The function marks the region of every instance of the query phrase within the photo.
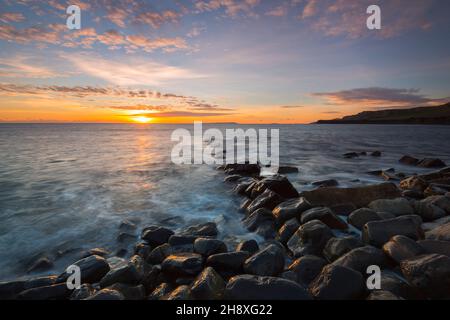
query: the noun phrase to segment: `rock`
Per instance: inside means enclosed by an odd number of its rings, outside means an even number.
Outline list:
[[[398,264],[403,261],[413,258],[423,253],[424,253],[424,249],[418,244],[413,240],[407,237],[403,236],[394,236],[383,246],[383,250],[385,254]]]
[[[420,226],[420,224],[414,216],[404,216],[380,221],[375,221],[369,222],[363,227],[362,238],[365,243],[380,247],[390,240],[393,236],[398,235],[406,236],[414,240],[418,240],[423,238],[423,231]]]
[[[255,180],[246,180],[248,181],[244,181],[240,182],[234,187],[233,192],[239,195],[247,195],[246,192],[246,191],[250,186],[254,186],[256,184]]]
[[[243,242],[239,243],[236,249],[236,251],[245,251],[249,253],[251,255],[259,251],[259,247],[258,243],[254,240],[247,240],[245,241],[241,241]]]
[[[259,209],[263,208],[271,211],[278,205],[284,201],[284,199],[276,193],[272,191],[268,190],[265,190],[264,192],[255,198],[247,208],[247,212],[250,214]]]
[[[447,214],[450,214],[450,197],[445,196],[441,196],[437,195],[439,196],[431,196],[423,200],[423,202],[429,203],[436,206],[441,209]]]
[[[267,209],[263,208],[260,208],[255,211],[243,220],[243,225],[250,231],[255,231],[259,226],[265,222],[273,222],[273,216],[271,211]]]
[[[370,203],[368,207],[373,210],[377,212],[388,212],[393,214],[396,216],[406,215],[410,215],[414,214],[414,209],[408,200],[401,198],[394,199],[382,199],[376,200]]]
[[[150,245],[155,247],[163,244],[168,242],[169,238],[174,234],[174,232],[166,228],[157,226],[151,226],[146,228],[142,231],[141,238],[149,243]]]
[[[381,157],[382,155],[383,154],[379,151],[373,151],[370,155],[373,157]]]
[[[282,197],[286,199],[293,198],[297,198],[299,195],[296,189],[292,185],[286,177],[277,175],[262,179],[261,181],[257,182],[252,190],[252,195],[251,193],[252,198],[255,198],[261,194],[267,189],[268,189],[276,193]]]
[[[192,226],[188,227],[187,230],[183,231],[180,235],[184,235],[202,237],[213,237],[217,236],[218,232],[217,225],[213,222],[207,222],[209,223],[205,223]]]
[[[422,229],[426,232],[430,231],[445,224],[450,223],[450,216],[447,216],[433,221],[432,222],[424,223],[422,225]]]
[[[354,237],[350,236],[339,238],[336,237],[329,239],[323,251],[323,255],[328,261],[332,262],[336,260],[345,254],[352,250],[363,246],[362,242],[358,239]]]
[[[127,220],[123,220],[120,224],[118,229],[124,232],[134,232],[137,228],[136,224],[131,221]]]
[[[450,241],[450,223],[447,223],[432,230],[427,232],[426,235],[426,239],[436,240],[449,241]]]
[[[53,268],[53,262],[47,257],[41,257],[28,268],[27,273],[37,272],[49,270],[49,269]]]
[[[330,207],[342,204],[352,203],[358,208],[366,206],[373,201],[379,199],[387,199],[398,198],[401,194],[395,184],[391,183],[383,183],[384,184],[353,188],[320,188],[315,190],[302,192],[301,195],[303,197],[314,206],[323,206]]]
[[[423,255],[409,260],[403,261],[400,265],[403,274],[410,284],[423,292],[427,297],[439,299],[445,299],[450,297],[450,258],[444,255],[432,254],[427,255]]]
[[[359,157],[359,154],[355,152],[350,152],[343,154],[343,157],[349,159],[355,158]]]
[[[417,165],[417,166],[425,168],[439,168],[446,167],[446,165],[442,160],[433,158],[423,158]]]
[[[446,216],[446,211],[445,211],[438,206],[434,204],[431,198],[434,198],[435,196],[434,197],[430,197],[414,203],[414,206],[416,214],[422,217],[423,221],[433,221],[442,218]],[[441,197],[445,198],[447,197],[443,196]]]
[[[252,202],[252,200],[251,199],[247,199],[245,200],[241,203],[241,204],[239,208],[239,211],[243,213],[246,213],[249,206]]]
[[[106,301],[125,300],[125,298],[123,294],[116,290],[106,289],[102,289],[91,296],[85,299],[86,300],[104,300]]]
[[[74,290],[71,295],[70,298],[70,300],[83,300],[93,295],[96,291],[94,287],[90,284],[82,284],[80,287],[80,288]]]
[[[293,218],[289,220],[278,230],[277,240],[286,245],[289,240],[292,236],[298,229],[300,227],[300,223],[298,222],[297,218]]]
[[[383,251],[379,249],[372,246],[364,246],[352,250],[333,262],[332,265],[341,266],[349,268],[357,271],[363,274],[366,274],[367,268],[372,265],[376,265],[382,268],[387,265],[387,261]]]
[[[417,159],[413,157],[406,155],[399,160],[400,163],[407,165],[415,166],[416,165],[419,163],[419,159]]]
[[[81,283],[95,283],[101,280],[109,271],[110,267],[107,261],[102,257],[95,255],[93,255],[86,258],[81,259],[73,264],[80,268],[81,276]],[[65,272],[59,276],[57,280],[58,283],[62,282],[66,282],[67,278],[72,274]]]
[[[412,176],[401,181],[400,184],[400,188],[406,190],[414,190],[422,192],[428,187],[428,183],[424,180],[417,176]]]
[[[232,274],[242,272],[244,262],[248,259],[250,253],[243,251],[233,252],[212,255],[208,257],[206,265],[211,267],[222,274],[222,271],[229,272]]]
[[[422,294],[416,289],[410,286],[402,276],[395,273],[383,270],[381,273],[381,290],[388,291],[399,297],[403,298],[407,300],[423,300],[424,298]]]
[[[146,262],[150,263],[151,264],[161,264],[169,255],[173,253],[172,248],[169,244],[165,243],[165,244],[159,246],[152,250],[148,256],[147,257]]]
[[[424,192],[424,196],[426,197],[435,196],[441,195],[442,196],[446,194],[450,189],[450,186],[446,185],[431,183],[428,187]]]
[[[402,195],[403,197],[412,199],[419,200],[423,199],[425,197],[424,193],[416,190],[404,190],[402,193]]]
[[[387,171],[383,171],[381,174],[381,176],[384,180],[389,181],[396,181],[400,180],[398,176],[394,174]]]
[[[283,271],[284,267],[285,260],[283,251],[279,247],[275,245],[269,245],[268,247],[260,251],[249,258],[245,261],[244,265],[244,269],[245,273],[262,276],[275,276],[279,274]]]
[[[158,287],[154,289],[152,293],[149,295],[148,300],[158,300],[169,294],[172,290],[172,288],[170,284],[166,283],[161,283]]]
[[[306,255],[293,261],[291,265],[287,269],[294,274],[294,281],[304,286],[304,287],[308,287],[313,280],[318,276],[325,265],[327,264],[325,260],[319,257],[310,255]]]
[[[193,297],[200,300],[218,300],[222,298],[225,287],[225,282],[217,272],[211,267],[207,267],[196,279],[193,284],[191,288],[191,292]]]
[[[162,298],[162,300],[169,300],[180,301],[192,300],[192,298],[189,286],[185,285],[182,285],[178,287],[168,295]]]
[[[224,170],[225,170],[227,174],[237,174],[245,176],[256,176],[260,174],[260,166],[257,164],[253,164],[247,163],[245,164],[228,164],[224,166]]]
[[[445,255],[449,257],[450,257],[450,242],[446,241],[434,240],[421,240],[417,242],[423,249],[426,253],[432,254],[436,254]]]
[[[293,253],[294,257],[298,257],[309,254],[316,255],[321,255],[322,251],[326,244],[329,239],[333,237],[331,229],[326,225],[320,221],[314,220],[306,223],[299,228],[294,234],[288,242],[287,246],[291,251]]]
[[[273,209],[272,213],[278,226],[281,226],[284,222],[293,218],[300,218],[301,213],[313,207],[311,205],[305,198],[295,198],[287,201],[283,202],[278,205]]]
[[[200,254],[204,256],[209,256],[211,255],[220,253],[224,253],[228,251],[226,244],[222,241],[214,239],[204,238],[197,238],[194,243],[194,252]]]
[[[372,291],[368,297],[367,300],[379,300],[383,301],[400,300],[404,300],[404,299],[396,295],[391,292],[382,290],[374,290],[376,291]]]
[[[242,176],[237,174],[233,174],[235,175],[230,175],[225,177],[224,180],[224,182],[235,182],[242,178]]]
[[[256,231],[256,234],[260,236],[266,240],[273,239],[274,239],[276,235],[276,231],[274,222],[272,221],[265,221],[260,225],[259,225]]]
[[[306,211],[302,213],[301,218],[301,223],[304,224],[310,221],[314,220],[318,220],[326,224],[329,228],[334,229],[344,230],[348,228],[347,224],[340,218],[333,213],[330,208],[322,207],[313,208]]]
[[[278,169],[277,173],[280,174],[287,174],[298,173],[299,171],[300,170],[296,167],[290,166],[280,166]]]
[[[324,267],[320,275],[310,284],[310,292],[316,299],[323,300],[348,300],[361,299],[365,292],[365,285],[363,277],[359,272],[343,266],[335,265],[329,265]]]
[[[137,255],[141,256],[144,260],[147,260],[148,257],[152,251],[152,247],[146,243],[140,242],[142,243],[137,243],[134,248],[134,254]]]
[[[373,210],[366,208],[362,208],[356,210],[349,215],[348,219],[348,223],[352,225],[356,228],[360,230],[362,229],[365,224],[371,221],[378,221],[383,219]]]
[[[110,286],[115,283],[120,283],[136,285],[140,283],[143,280],[144,272],[140,261],[136,263],[130,262],[125,265],[115,269],[111,269],[100,281],[100,287],[105,288]]]
[[[386,212],[377,212],[377,215],[383,220],[392,219],[396,218],[396,216],[390,213]],[[418,224],[421,221],[419,216],[417,216],[418,220]]]
[[[16,296],[21,292],[30,289],[41,287],[49,286],[55,284],[57,276],[43,276],[45,277],[32,278],[27,280],[23,280],[6,282],[0,282],[0,300],[7,300],[16,299]]]
[[[112,285],[108,288],[108,289],[117,291],[121,293],[127,301],[128,300],[144,300],[145,296],[145,289],[143,285],[141,285],[133,286],[121,283],[116,283]]]
[[[172,254],[165,259],[161,265],[162,271],[170,276],[176,277],[189,276],[195,276],[200,273],[203,269],[203,258],[201,255],[194,253],[179,253],[175,254]]]
[[[66,283],[61,283],[48,286],[34,288],[23,291],[17,295],[17,299],[22,300],[59,300],[68,298],[72,292],[67,287]]]
[[[348,215],[357,209],[355,205],[351,203],[342,203],[344,204],[339,204],[331,206],[330,207],[334,214],[341,216],[350,216]]]
[[[318,187],[334,187],[339,185],[338,181],[334,179],[327,179],[329,180],[325,180],[314,182],[311,184]]]
[[[168,241],[168,244],[173,247],[189,245],[193,246],[194,243],[197,238],[197,236],[189,235],[174,235],[170,237]]]
[[[257,301],[274,300],[311,300],[311,297],[307,291],[301,286],[295,282],[280,278],[268,277],[263,277],[251,275],[239,275],[230,279],[226,287],[224,296],[226,300],[253,300]]]

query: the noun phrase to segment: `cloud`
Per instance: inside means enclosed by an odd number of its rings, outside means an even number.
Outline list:
[[[40,26],[21,29],[18,29],[13,26],[9,25],[0,25],[0,39],[5,40],[10,42],[25,43],[29,43],[34,41],[44,43],[55,44],[59,43],[59,32],[45,28]]]
[[[278,6],[270,10],[265,13],[266,16],[281,17],[287,15],[288,11],[288,7],[284,5],[280,5],[282,6]]]
[[[43,66],[38,61],[33,63],[31,58],[23,56],[17,56],[10,58],[0,58],[0,77],[27,78],[49,78],[62,76],[62,75],[48,68]]]
[[[5,12],[0,14],[0,22],[6,23],[13,22],[20,22],[24,20],[25,18],[22,13]]]
[[[304,106],[296,105],[287,105],[283,106],[280,106],[280,108],[287,109],[304,108]]]
[[[231,113],[227,113],[215,112],[212,113],[183,111],[171,111],[167,112],[145,113],[133,115],[134,116],[142,116],[154,118],[163,118],[182,117],[210,117],[217,116],[232,115]]]
[[[308,0],[306,5],[305,6],[301,15],[301,18],[305,19],[313,16],[316,14],[317,10],[318,1],[316,0]]]
[[[213,11],[221,9],[225,10],[226,15],[231,17],[235,17],[242,13],[246,16],[256,17],[257,15],[253,10],[260,2],[260,0],[207,0],[203,1],[197,1],[195,4],[196,9],[200,12]]]

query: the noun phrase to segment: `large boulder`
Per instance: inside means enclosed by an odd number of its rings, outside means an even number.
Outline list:
[[[191,288],[191,293],[194,298],[201,300],[217,300],[222,298],[225,287],[225,282],[217,272],[211,267],[206,267],[203,271],[195,280]]]
[[[231,274],[235,274],[241,272],[243,268],[244,262],[249,258],[249,253],[245,251],[240,251],[238,252],[232,252],[217,254],[209,256],[207,260],[206,265],[211,267],[220,273],[226,272]]]
[[[285,201],[281,203],[273,209],[272,213],[275,219],[277,225],[280,226],[285,222],[293,218],[300,218],[301,213],[311,208],[311,204],[304,198],[300,197],[301,198],[296,198]]]
[[[284,200],[281,196],[274,192],[268,189],[262,193],[255,198],[249,205],[247,208],[247,212],[250,214],[255,211],[261,208],[264,208],[271,211],[278,205],[284,201]]]
[[[294,280],[298,283],[306,287],[308,287],[311,282],[318,276],[325,265],[327,264],[325,260],[316,256],[308,255],[302,257],[295,260],[289,265],[288,269],[294,276]]]
[[[369,186],[350,188],[332,188],[334,187],[321,188],[310,191],[304,191],[299,195],[303,197],[314,206],[323,206],[330,207],[350,203],[354,205],[358,208],[366,206],[373,201],[379,199],[391,199],[400,197],[401,193],[394,183],[384,183],[382,184]]]
[[[424,249],[415,241],[407,237],[403,236],[394,236],[383,246],[383,250],[387,256],[397,263],[413,258],[423,253],[424,253]]]
[[[348,228],[347,224],[340,218],[332,212],[330,208],[324,207],[320,207],[316,208],[312,208],[302,213],[301,218],[301,223],[304,224],[310,221],[314,220],[318,220],[322,222],[332,229],[337,229],[344,230]]]
[[[143,281],[144,275],[144,267],[142,261],[138,261],[136,260],[143,259],[138,256],[135,256],[140,258],[138,259],[133,259],[127,264],[111,270],[100,280],[100,287],[105,288],[115,283],[122,283],[127,284],[136,285]]]
[[[385,270],[381,270],[381,289],[392,293],[398,296],[407,300],[421,300],[425,297],[415,288],[410,285],[402,276],[393,272]]]
[[[102,257],[95,255],[93,255],[86,258],[82,259],[78,261],[73,264],[80,268],[81,278],[81,283],[95,283],[101,280],[109,271],[110,267],[107,261]],[[56,282],[65,282],[71,274],[65,272],[59,276]]]
[[[194,276],[200,273],[203,269],[203,258],[201,255],[193,253],[178,253],[169,255],[163,262],[161,266],[163,272],[168,275],[175,277],[190,276]]]
[[[297,218],[292,218],[282,225],[282,227],[278,230],[277,239],[279,242],[286,245],[289,240],[295,232],[296,231],[297,231],[300,226],[300,224]]]
[[[432,254],[436,254],[445,255],[449,257],[450,257],[450,242],[448,241],[432,240],[421,240],[417,242],[423,249],[426,253]]]
[[[320,256],[325,246],[329,239],[333,237],[333,234],[330,228],[322,222],[317,220],[313,220],[306,223],[299,228],[290,239],[287,244],[287,246],[292,253],[293,253],[294,257],[300,257],[309,254],[316,255]]]
[[[169,238],[175,233],[173,231],[163,227],[157,226],[151,226],[144,228],[141,235],[141,238],[150,244],[150,245],[155,247],[163,244],[168,242]]]
[[[286,177],[279,175],[268,177],[256,183],[252,190],[251,195],[252,198],[255,198],[261,194],[267,189],[268,189],[276,193],[282,197],[286,199],[293,198],[297,198],[299,195],[297,191],[289,181]]]
[[[226,244],[222,241],[214,239],[204,238],[197,238],[194,243],[194,252],[200,254],[204,256],[209,256],[215,254],[228,252]]]
[[[254,240],[247,240],[240,242],[236,248],[236,251],[245,251],[249,253],[249,254],[253,254],[259,251],[259,247],[258,243]]]
[[[163,300],[183,301],[192,300],[192,296],[191,294],[190,287],[186,285],[181,285],[174,290],[169,294],[161,298]]]
[[[428,239],[435,240],[450,241],[450,223],[447,223],[432,230],[427,232],[426,234],[426,238]]]
[[[250,274],[261,276],[275,276],[279,274],[283,271],[284,267],[285,259],[284,254],[282,249],[276,245],[272,244],[252,256],[245,261],[244,266],[244,272]]]
[[[364,297],[365,289],[365,285],[363,277],[359,272],[343,266],[335,265],[325,266],[320,274],[310,285],[310,291],[315,298],[321,300],[349,300],[360,299]]]
[[[407,199],[403,198],[397,198],[395,199],[382,199],[376,200],[370,203],[368,207],[373,210],[377,212],[387,212],[395,215],[396,216],[409,215],[414,214],[414,208]]]
[[[425,168],[441,168],[446,167],[446,165],[442,160],[435,158],[423,158],[417,165],[417,166]]]
[[[362,229],[365,224],[371,221],[375,221],[382,220],[382,218],[373,210],[366,208],[361,208],[354,211],[349,215],[348,219],[348,223],[352,225],[356,228],[360,230]]]
[[[267,209],[263,208],[260,208],[253,212],[243,220],[243,224],[248,230],[253,232],[257,230],[259,226],[263,225],[265,223],[274,223],[274,219],[271,211]]]
[[[406,165],[416,166],[419,161],[420,160],[411,156],[406,155],[399,159],[399,162],[405,165]]]
[[[373,221],[366,224],[363,229],[362,236],[363,241],[368,244],[379,247],[383,246],[387,242],[394,236],[399,235],[410,237],[411,239],[418,240],[423,238],[423,231],[421,228],[421,224],[416,217],[419,216],[404,216],[380,221]]]
[[[166,258],[171,254],[173,253],[172,247],[168,244],[166,243],[164,244],[159,246],[153,249],[148,255],[146,259],[147,262],[153,264],[161,264],[164,260]]]
[[[426,198],[420,201],[415,202],[414,206],[416,214],[422,217],[423,221],[433,221],[444,217],[447,215],[446,211],[439,206],[439,202],[440,198],[445,199],[447,198],[444,196],[434,196]],[[450,198],[448,202],[450,203]],[[442,203],[445,201],[441,201]]]
[[[347,267],[357,271],[365,275],[368,267],[372,265],[376,265],[381,268],[387,265],[386,257],[382,250],[379,249],[372,246],[365,246],[363,247],[357,248],[350,251],[349,252],[333,262],[332,265]]]
[[[230,279],[226,287],[225,294],[225,299],[230,300],[254,300],[258,301],[265,300],[311,300],[310,294],[300,285],[292,281],[286,279],[271,277],[263,277],[251,275],[239,275]]]
[[[345,254],[356,248],[363,246],[362,242],[358,239],[354,237],[350,236],[340,238],[336,237],[330,239],[327,243],[323,251],[323,255],[328,261],[332,262],[336,260]]]

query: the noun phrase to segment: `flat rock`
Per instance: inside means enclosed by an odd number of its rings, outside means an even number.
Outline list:
[[[368,207],[373,210],[377,212],[386,212],[394,214],[395,216],[408,215],[414,214],[414,208],[407,199],[403,198],[397,198],[395,199],[382,199],[376,200],[370,203]]]
[[[446,165],[442,160],[435,158],[423,158],[417,165],[417,166],[425,168],[439,168],[446,167]]]
[[[226,244],[222,241],[214,239],[204,238],[197,238],[194,243],[194,252],[200,254],[204,256],[209,256],[215,254],[228,252]]]
[[[274,245],[269,245],[269,246],[255,254],[246,260],[244,264],[244,269],[245,273],[261,276],[275,276],[279,274],[283,271],[284,267],[285,259],[283,251],[278,246]]]
[[[304,224],[310,221],[314,220],[318,220],[326,224],[329,228],[334,229],[344,230],[348,228],[347,223],[333,213],[331,209],[324,207],[319,207],[317,208],[313,208],[306,211],[302,213],[301,218],[301,223]]]
[[[242,271],[244,263],[249,257],[249,253],[244,251],[237,252],[232,252],[217,254],[209,256],[207,260],[206,265],[211,267],[218,271],[228,271],[231,273],[237,273]]]
[[[287,246],[291,251],[295,257],[300,257],[309,254],[316,255],[320,256],[325,246],[329,239],[333,237],[333,234],[330,228],[322,222],[317,220],[312,220],[302,225],[294,234],[288,242]]]
[[[349,215],[348,219],[348,223],[352,225],[356,228],[360,230],[364,227],[365,224],[371,221],[378,221],[383,219],[374,211],[374,210],[366,208],[361,208],[354,211]]]
[[[372,265],[376,265],[381,268],[387,265],[386,257],[382,250],[379,249],[372,246],[364,246],[352,250],[333,262],[332,265],[343,266],[352,269],[366,275],[367,267]]]
[[[81,283],[95,283],[101,280],[109,271],[110,267],[107,261],[102,257],[95,255],[93,255],[86,258],[81,259],[73,264],[80,268],[81,278]],[[66,271],[58,277],[57,282],[65,282],[70,275]]]
[[[419,159],[406,155],[399,159],[399,162],[405,165],[409,165],[414,166],[418,164],[419,163]]]
[[[141,235],[141,238],[150,244],[150,245],[155,247],[163,244],[168,242],[169,238],[175,233],[171,230],[163,227],[157,226],[151,226],[144,228]]]
[[[275,219],[276,224],[280,226],[285,222],[293,218],[300,218],[301,213],[313,207],[311,205],[305,198],[299,197],[301,198],[296,198],[285,201],[276,206],[273,210],[272,213]]]
[[[340,238],[336,237],[329,239],[323,251],[323,255],[328,261],[332,262],[336,260],[345,254],[356,248],[363,246],[362,242],[358,239],[354,237],[350,236]]]
[[[211,267],[206,267],[203,271],[195,280],[191,288],[191,293],[194,298],[201,300],[218,300],[222,298],[225,287],[225,282],[217,272]]]
[[[308,287],[313,280],[318,276],[325,265],[327,264],[325,260],[316,256],[308,255],[297,259],[292,262],[288,267],[288,271],[292,272],[294,277],[294,281],[304,286],[304,287]]]
[[[428,187],[428,183],[423,179],[417,176],[413,176],[408,178],[404,179],[400,182],[400,188],[406,190],[414,190],[422,192]]]
[[[413,258],[419,255],[424,253],[424,249],[415,241],[407,237],[403,236],[394,236],[383,246],[383,250],[385,254],[398,264],[403,261]]]
[[[166,258],[163,262],[161,266],[163,272],[168,275],[176,277],[185,276],[194,276],[200,273],[203,269],[203,258],[201,255],[194,253],[178,253],[176,254],[172,254]]]

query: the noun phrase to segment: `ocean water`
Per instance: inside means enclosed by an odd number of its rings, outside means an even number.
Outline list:
[[[181,126],[173,125],[62,124],[0,124],[0,280],[33,276],[25,273],[32,261],[41,256],[47,256],[54,260],[54,269],[32,275],[58,273],[79,257],[82,251],[96,247],[103,247],[113,252],[126,248],[130,254],[142,228],[154,224],[166,226],[178,231],[192,224],[213,221],[218,224],[221,238],[231,243],[241,239],[255,238],[241,226],[238,208],[241,200],[231,193],[231,185],[223,182],[224,174],[207,165],[175,165],[170,160],[171,149],[176,144],[170,140],[171,132]],[[398,160],[404,153],[420,157],[438,157],[450,164],[450,126],[368,125],[280,125],[263,126],[226,125],[204,125],[204,130],[211,127],[226,128],[278,128],[280,132],[280,163],[297,166],[301,173],[287,175],[298,190],[312,189],[311,182],[331,178],[337,179],[341,186],[355,186],[381,182],[381,179],[365,174],[370,170],[393,168],[403,173],[425,172],[429,170],[399,165]],[[367,156],[356,159],[344,159],[341,154],[352,151],[369,151],[382,150],[383,156],[379,158]],[[138,228],[125,231],[135,237],[119,241],[122,221],[132,221]]]

